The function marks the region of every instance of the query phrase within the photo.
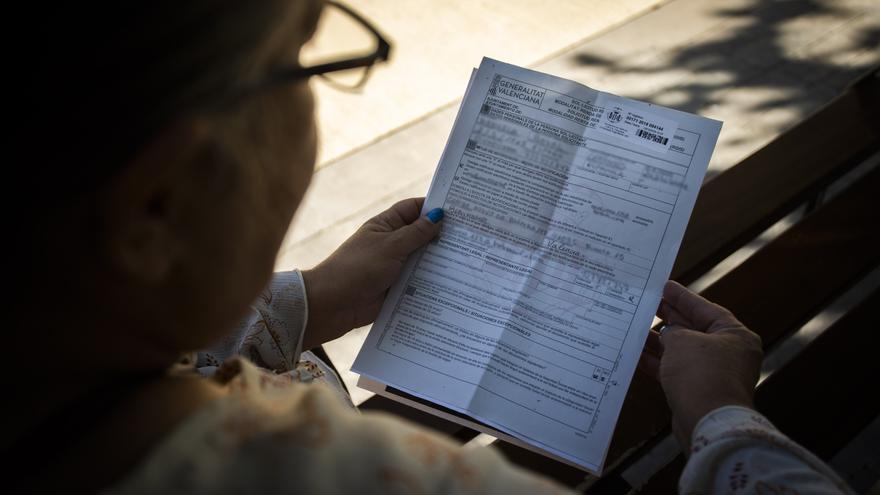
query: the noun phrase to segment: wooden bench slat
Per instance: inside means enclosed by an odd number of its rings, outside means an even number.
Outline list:
[[[662,469],[653,475],[645,485],[639,488],[640,492],[646,494],[673,494],[678,493],[678,482],[686,464],[686,458],[680,454],[671,462]]]
[[[730,309],[744,323],[764,339],[765,348],[800,326],[854,282],[880,263],[880,206],[877,195],[880,190],[880,168],[872,171],[843,193],[784,233],[703,292],[704,296]]]
[[[822,459],[828,460],[880,414],[880,395],[873,388],[880,380],[880,361],[877,357],[879,340],[876,309],[880,308],[880,290],[876,290],[865,301],[845,315],[809,345],[791,362],[770,376],[758,389],[756,396],[756,408],[772,420],[779,429]]]
[[[696,279],[830,183],[880,148],[880,130],[877,123],[877,96],[880,90],[877,78],[869,75],[842,95],[717,178],[706,183],[700,192],[670,277],[686,285]]]
[[[550,478],[568,487],[574,487],[580,484],[587,475],[585,471],[562,463],[540,454],[500,440],[492,443],[493,447],[502,453],[507,460],[525,469],[544,477]]]

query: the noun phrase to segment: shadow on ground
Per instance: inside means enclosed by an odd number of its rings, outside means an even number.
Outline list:
[[[734,104],[744,113],[767,115],[777,109],[785,109],[788,120],[784,125],[788,127],[804,116],[831,99],[877,61],[875,53],[880,42],[880,24],[876,7],[859,8],[846,5],[842,2],[804,1],[770,1],[754,0],[749,6],[735,9],[719,9],[711,13],[719,19],[719,30],[667,51],[647,50],[647,54],[613,59],[591,50],[589,44],[571,55],[577,63],[597,69],[607,75],[624,73],[642,77],[646,83],[644,87],[634,86],[624,95],[672,107],[688,112],[711,116],[717,106]],[[669,83],[652,86],[647,83],[663,79]],[[735,146],[741,143],[735,138],[722,145]],[[670,71],[679,73],[678,77],[668,75]],[[708,177],[720,171],[711,169]],[[746,124],[760,127],[766,123]]]

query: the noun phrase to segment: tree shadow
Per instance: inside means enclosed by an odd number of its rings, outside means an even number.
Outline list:
[[[609,77],[624,75],[644,78],[645,85],[631,88],[624,95],[689,112],[709,115],[720,105],[734,105],[741,110],[766,117],[772,112],[780,125],[787,128],[844,90],[847,85],[877,62],[876,53],[880,44],[880,14],[869,9],[856,10],[833,2],[815,0],[773,1],[752,0],[749,5],[737,9],[722,8],[711,13],[717,23],[717,30],[702,33],[691,40],[664,48],[654,49],[646,42],[646,53],[617,56],[604,55],[602,51],[608,45],[586,43],[570,55],[576,63]],[[662,36],[666,34],[655,28],[644,36]],[[728,146],[743,144],[735,138],[723,143]],[[635,30],[641,18],[624,27]],[[651,84],[658,81],[672,81],[667,84]],[[763,126],[765,122],[757,121],[754,126]]]

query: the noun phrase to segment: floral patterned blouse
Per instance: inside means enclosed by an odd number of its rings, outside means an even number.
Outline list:
[[[205,377],[227,385],[229,393],[207,405],[170,432],[141,464],[106,493],[134,494],[147,493],[391,493],[424,494],[434,493],[515,494],[566,493],[564,488],[511,465],[491,447],[464,448],[453,441],[389,415],[358,413],[333,370],[310,352],[301,352],[302,337],[307,321],[307,298],[299,271],[278,273],[233,334],[210,349],[186,357]],[[826,465],[776,430],[764,417],[747,409],[725,406],[705,416],[694,431],[692,454],[680,481],[681,493],[850,493],[849,489]]]

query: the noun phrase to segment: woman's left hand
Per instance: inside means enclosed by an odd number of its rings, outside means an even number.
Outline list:
[[[432,240],[440,231],[441,210],[435,209],[425,216],[418,217],[425,198],[410,198],[399,202],[366,222],[329,257],[313,269],[302,272],[306,287],[308,302],[308,319],[303,348],[309,349],[339,337],[350,330],[373,322],[377,316],[389,288],[396,280],[409,255]]]

